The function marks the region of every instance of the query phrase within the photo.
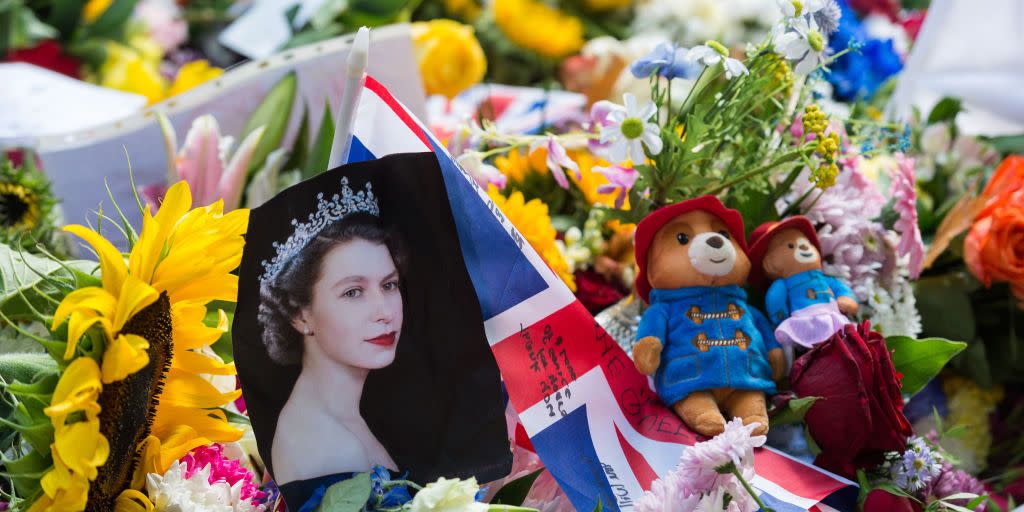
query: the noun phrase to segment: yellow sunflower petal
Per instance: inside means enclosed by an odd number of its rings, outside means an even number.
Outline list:
[[[201,353],[192,351],[182,351],[175,354],[172,364],[172,368],[177,368],[183,371],[195,374],[224,375],[236,375],[236,371],[234,363],[227,363]]]
[[[105,332],[109,333],[111,329],[110,322],[105,318],[92,311],[83,309],[72,313],[70,318],[68,331],[67,346],[63,357],[65,361],[70,360],[74,355],[79,341],[86,332],[94,325],[99,324],[104,328]]]
[[[88,481],[84,476],[71,472],[58,455],[55,447],[51,444],[51,451],[55,466],[41,478],[40,483],[45,494],[36,502],[30,510],[55,511],[77,511],[84,510],[87,502],[88,490]]]
[[[198,431],[187,424],[179,424],[164,432],[162,436],[152,435],[145,441],[145,450],[137,471],[133,480],[133,487],[141,488],[145,481],[145,474],[150,473],[164,474],[170,465],[195,448],[209,444],[211,440],[199,435]]]
[[[98,420],[88,420],[67,425],[63,425],[56,428],[54,446],[57,454],[70,470],[91,480],[95,479],[98,473],[97,468],[106,462],[109,454],[109,445],[107,439],[100,433],[100,425]]]
[[[78,225],[68,225],[64,230],[78,236],[91,245],[96,252],[99,259],[104,289],[114,296],[119,296],[122,283],[127,275],[128,269],[123,256],[109,241],[98,233],[84,226]]]
[[[88,357],[78,357],[65,370],[57,384],[51,400],[51,405],[44,409],[44,413],[52,419],[55,426],[62,425],[68,414],[78,411],[85,411],[87,415],[95,418],[99,411],[99,406],[96,401],[102,388],[100,377],[100,369],[96,361]]]
[[[241,390],[236,390],[226,393],[222,393],[207,380],[197,375],[191,374],[172,367],[168,372],[160,402],[161,405],[198,408],[212,408],[224,405],[238,398],[241,394]]]
[[[153,433],[162,437],[170,437],[182,425],[190,425],[206,439],[206,444],[213,442],[226,443],[240,440],[245,431],[236,427],[227,421],[225,413],[218,409],[206,410],[191,408],[167,406],[161,404],[153,428]]]
[[[114,512],[152,512],[156,509],[153,504],[146,495],[139,491],[134,489],[123,490],[116,500]]]
[[[105,351],[102,364],[102,383],[109,384],[121,380],[145,367],[149,362],[147,351],[149,344],[147,340],[137,335],[128,334],[126,335],[118,335],[115,340],[108,345]]]
[[[153,273],[162,254],[166,239],[166,234],[161,235],[161,226],[149,213],[149,207],[147,206],[143,216],[143,227],[137,240],[130,253],[128,265],[130,274],[147,283],[151,281]]]
[[[127,276],[124,282],[121,293],[118,298],[117,305],[113,319],[113,329],[118,332],[130,318],[140,311],[154,302],[159,298],[159,294],[153,287],[134,276]]]
[[[231,301],[237,300],[238,276],[229,274],[224,274],[207,277],[193,281],[173,291],[169,291],[171,302],[184,301],[209,302],[214,300]]]
[[[197,349],[210,345],[217,341],[227,329],[227,315],[221,311],[221,318],[217,327],[209,327],[204,324],[204,320],[207,310],[205,306],[191,302],[176,302],[171,306],[172,328],[172,336],[175,352]]]
[[[50,329],[54,330],[64,322],[73,311],[81,309],[88,309],[108,317],[113,316],[117,303],[117,299],[105,289],[97,287],[88,287],[75,290],[65,296],[56,309]]]
[[[151,433],[146,439],[141,442],[137,448],[138,460],[133,477],[131,488],[136,489],[141,489],[145,484],[145,478],[148,473],[156,472],[159,465],[160,445],[160,439]]]

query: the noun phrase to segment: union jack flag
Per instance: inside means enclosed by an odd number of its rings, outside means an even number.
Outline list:
[[[437,155],[460,241],[463,258],[476,291],[485,323],[484,327],[513,406],[537,454],[578,510],[591,511],[600,502],[605,510],[630,509],[653,481],[676,465],[683,450],[699,440],[657,396],[619,345],[606,333],[468,174],[460,168],[439,142],[377,81],[367,76],[356,112],[348,162],[366,161],[391,154],[430,151]],[[765,504],[780,512],[854,510],[858,488],[851,482],[769,448],[763,448],[755,454],[756,479],[752,482]]]

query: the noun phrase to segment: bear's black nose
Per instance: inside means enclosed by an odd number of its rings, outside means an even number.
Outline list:
[[[805,244],[801,244],[798,246],[800,250],[804,251],[808,251],[810,247]]]
[[[714,236],[710,237],[705,241],[708,245],[715,249],[720,249],[724,245],[724,241],[721,236]]]

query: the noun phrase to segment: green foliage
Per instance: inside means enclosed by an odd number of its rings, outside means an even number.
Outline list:
[[[789,424],[795,424],[803,422],[804,416],[811,407],[820,397],[811,396],[809,397],[796,398],[789,401],[782,407],[776,411],[770,418],[770,426],[774,427]]]
[[[371,491],[370,473],[359,473],[353,477],[334,484],[328,488],[320,505],[317,509],[318,512],[360,512],[369,500]]]
[[[532,486],[536,480],[545,469],[542,468],[514,480],[508,483],[499,490],[491,501],[490,504],[501,504],[515,506],[521,506],[525,500]]]
[[[958,99],[950,97],[944,97],[935,105],[929,114],[927,120],[927,124],[932,124],[954,120],[957,114],[962,110],[961,101]]]
[[[251,179],[256,172],[261,169],[270,153],[280,147],[283,138],[286,133],[297,91],[297,75],[293,72],[289,72],[275,84],[250,116],[241,132],[239,139],[243,140],[252,132],[262,126],[265,130],[252,156],[247,176]]]
[[[967,344],[940,338],[915,339],[904,336],[894,336],[886,338],[886,345],[892,353],[892,357],[895,370],[903,375],[902,384],[902,392],[909,395],[915,394],[929,382],[947,363],[954,356],[966,348]]]

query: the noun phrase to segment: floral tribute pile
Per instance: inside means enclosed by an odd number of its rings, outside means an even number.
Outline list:
[[[1024,459],[1021,327],[1024,321],[1024,150],[1020,137],[985,137],[964,133],[957,123],[961,102],[949,97],[903,121],[881,114],[926,15],[929,2],[886,0],[427,0],[420,2],[328,2],[301,24],[291,17],[293,36],[282,49],[349,33],[359,26],[411,21],[414,48],[429,101],[430,127],[554,271],[628,352],[644,305],[635,295],[632,237],[637,222],[658,207],[713,193],[752,227],[798,213],[810,219],[821,243],[825,273],[848,282],[860,306],[856,322],[794,361],[786,390],[773,397],[767,439],[734,422],[722,434],[694,447],[637,502],[644,511],[752,511],[763,507],[751,486],[757,446],[768,445],[858,482],[862,510],[1005,511],[1024,501]],[[31,151],[10,151],[0,167],[0,510],[109,511],[284,511],[280,495],[259,459],[235,376],[229,330],[248,209],[325,169],[334,131],[329,107],[319,127],[304,120],[297,138],[284,141],[298,88],[296,75],[285,75],[237,133],[224,133],[214,116],[199,115],[185,134],[160,119],[169,155],[166,181],[134,184],[138,204],[104,205],[92,226],[61,226],[59,203]],[[216,35],[241,12],[223,0],[93,0],[0,3],[0,18],[14,29],[0,36],[0,55],[161,101],[215,76],[240,58],[216,43]],[[572,510],[571,504],[531,449],[514,443],[514,472],[500,482],[443,479],[423,486],[378,468],[323,489],[300,510]],[[124,207],[143,210],[143,225],[133,227],[121,213]]]

